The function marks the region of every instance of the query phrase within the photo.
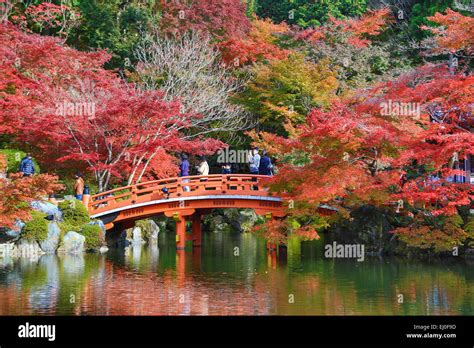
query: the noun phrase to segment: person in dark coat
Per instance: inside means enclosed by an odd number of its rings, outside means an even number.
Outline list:
[[[180,173],[180,177],[184,177],[189,176],[189,170],[190,166],[189,162],[188,157],[184,152],[183,154],[181,154]],[[184,186],[183,189],[186,192],[190,192],[190,187],[188,186]],[[183,179],[183,183],[185,183],[189,182],[189,179]]]
[[[232,172],[231,165],[228,163],[226,163],[222,165],[222,174],[231,174]]]
[[[30,153],[28,153],[21,161],[19,170],[23,175],[23,176],[27,177],[32,175],[35,174],[34,161],[33,163],[32,157]]]
[[[185,176],[189,176],[189,170],[190,166],[187,155],[183,153],[184,154],[181,154],[180,172],[180,176],[182,177]]]
[[[261,156],[259,167],[259,174],[262,175],[272,176],[273,174],[273,166],[270,157],[269,158],[266,151],[263,151],[262,158]]]

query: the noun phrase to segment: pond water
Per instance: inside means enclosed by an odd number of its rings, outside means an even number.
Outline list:
[[[174,234],[160,234],[159,247],[134,247],[124,252],[110,251],[106,255],[90,254],[82,256],[43,256],[38,259],[0,259],[0,315],[396,315],[474,315],[474,266],[461,260],[436,260],[427,262],[397,258],[367,258],[362,262],[324,258],[324,241],[304,242],[293,240],[289,245],[286,259],[267,253],[264,241],[251,234],[207,232],[203,234],[203,247],[190,252],[177,254],[174,245]]]

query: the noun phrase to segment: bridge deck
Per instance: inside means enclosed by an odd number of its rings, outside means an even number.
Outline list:
[[[228,175],[193,176],[172,178],[146,182],[119,188],[98,194],[91,197],[88,206],[91,217],[96,218],[137,208],[155,205],[163,205],[163,211],[175,208],[184,208],[189,207],[191,202],[198,208],[206,207],[196,201],[220,201],[215,203],[216,207],[226,207],[233,204],[235,208],[258,208],[266,205],[261,203],[257,205],[239,204],[244,201],[263,202],[275,202],[266,206],[276,208],[281,206],[281,198],[273,196],[268,190],[262,187],[261,182],[269,177],[257,175]],[[228,202],[230,199],[233,203]]]

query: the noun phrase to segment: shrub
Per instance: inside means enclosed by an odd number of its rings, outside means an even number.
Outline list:
[[[26,239],[30,241],[35,241],[39,242],[43,241],[47,238],[48,232],[48,222],[45,218],[46,214],[36,211],[31,212],[32,219],[26,223],[21,232],[21,237]]]
[[[400,240],[405,243],[410,247],[430,250],[436,253],[449,252],[456,246],[462,245],[469,236],[463,227],[463,221],[460,215],[456,214],[449,216],[424,216],[416,220],[417,224],[413,227],[402,227],[398,228],[394,231]]]
[[[67,222],[60,222],[59,225],[61,232],[65,234],[70,231],[79,232],[80,232],[83,226],[79,226],[73,225]]]
[[[474,248],[474,216],[473,218],[472,216],[467,219],[467,223],[464,225],[464,229],[465,231],[468,235],[468,247],[473,248]]]
[[[71,227],[71,231],[80,231],[84,225],[90,222],[90,217],[88,212],[85,206],[78,200],[66,200],[59,203],[59,207],[63,214],[64,224],[63,228],[65,226]]]
[[[22,159],[26,156],[26,153],[22,151],[15,149],[0,149],[0,154],[2,154],[6,157],[7,161],[7,173],[15,173],[19,171],[19,167]],[[40,173],[40,168],[36,161],[34,161],[35,173]]]
[[[103,244],[101,238],[102,229],[97,225],[85,225],[82,229],[80,233],[85,237],[85,245],[87,250],[100,248]]]

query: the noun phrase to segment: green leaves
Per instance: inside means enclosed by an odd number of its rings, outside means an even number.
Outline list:
[[[45,218],[46,214],[36,211],[31,212],[32,219],[26,223],[21,232],[21,237],[27,240],[41,242],[47,238],[48,230],[48,222]]]
[[[79,5],[79,10],[81,14],[81,23],[79,27],[72,32],[69,38],[68,43],[81,50],[102,49],[106,49],[112,54],[112,58],[105,66],[111,69],[116,68],[125,69],[131,67],[134,60],[132,52],[140,37],[152,20],[151,9],[144,7],[139,7],[133,4],[128,4],[122,9],[120,1],[113,0],[104,2],[96,1],[81,1]]]
[[[278,23],[284,21],[289,24],[296,24],[302,28],[306,28],[319,25],[323,23],[331,16],[339,18],[358,16],[362,15],[367,10],[367,0],[339,0],[317,1],[293,0],[260,0],[258,3],[257,15],[261,17],[267,17]]]
[[[286,134],[283,123],[287,120],[293,124],[299,124],[303,122],[307,113],[314,107],[327,105],[334,95],[338,84],[334,72],[330,70],[327,61],[322,60],[316,64],[306,61],[305,56],[299,53],[294,53],[286,59],[275,61],[268,65],[259,65],[254,68],[254,80],[248,84],[248,88],[241,95],[239,101],[250,111],[258,115],[261,126],[261,130],[268,131],[278,134]]]

